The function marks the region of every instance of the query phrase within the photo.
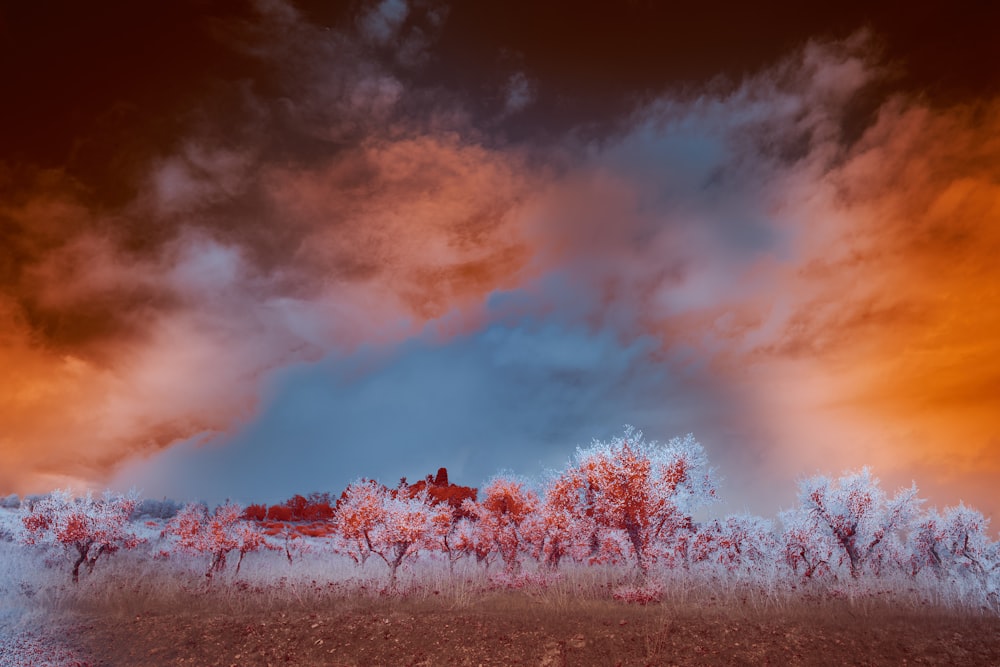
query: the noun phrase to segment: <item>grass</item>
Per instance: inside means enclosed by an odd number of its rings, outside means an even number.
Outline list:
[[[238,576],[232,563],[224,573],[206,579],[204,559],[173,555],[166,559],[153,557],[152,547],[119,553],[103,560],[75,586],[69,582],[67,561],[55,552],[43,557],[42,552],[0,542],[0,558],[5,565],[0,587],[7,605],[36,611],[129,616],[146,613],[250,613],[264,611],[341,610],[357,607],[390,609],[401,606],[447,610],[489,609],[554,612],[640,608],[646,612],[735,614],[747,617],[770,614],[843,613],[860,616],[903,611],[977,615],[996,614],[962,581],[862,579],[788,583],[771,578],[737,578],[708,569],[652,571],[646,580],[640,583],[633,568],[622,566],[589,566],[569,564],[555,573],[526,565],[518,575],[507,575],[495,565],[488,569],[469,561],[459,561],[451,570],[445,562],[426,560],[401,568],[396,585],[390,588],[387,567],[373,558],[360,567],[345,557],[314,548],[290,564],[283,553],[263,552],[248,554]],[[638,598],[645,604],[626,602]]]
[[[207,559],[182,556],[154,559],[155,545],[113,555],[71,585],[66,558],[0,542],[0,597],[9,609],[19,609],[21,628],[60,628],[100,664],[174,665],[180,657],[193,664],[239,664],[234,655],[257,656],[249,664],[326,664],[334,653],[342,665],[403,664],[400,659],[436,664],[689,664],[874,664],[880,661],[896,664],[920,656],[953,664],[993,664],[1000,656],[989,639],[1000,627],[1000,616],[976,603],[956,583],[871,580],[792,583],[780,579],[724,576],[710,569],[654,571],[642,582],[630,567],[566,565],[556,574],[527,565],[516,577],[463,560],[452,569],[443,561],[427,559],[401,569],[395,587],[389,587],[388,567],[373,559],[362,566],[316,546],[289,563],[281,551],[249,554],[238,576],[233,564],[210,581],[204,575]],[[649,593],[646,605],[621,600],[623,590]]]

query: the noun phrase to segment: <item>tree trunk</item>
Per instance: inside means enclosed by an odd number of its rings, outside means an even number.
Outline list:
[[[88,549],[78,546],[78,550],[79,556],[74,563],[72,571],[72,581],[75,585],[78,583],[80,566],[85,562]]]
[[[638,526],[633,525],[629,525],[626,529],[636,557],[639,570],[644,576],[647,571],[647,565],[643,557],[642,540]]]

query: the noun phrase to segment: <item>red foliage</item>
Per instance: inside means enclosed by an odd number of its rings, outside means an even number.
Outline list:
[[[251,504],[244,510],[243,519],[251,521],[262,521],[266,518],[267,512],[267,507],[263,504]]]
[[[268,509],[267,518],[272,521],[278,521],[287,522],[292,521],[292,509],[284,505],[273,505]]]
[[[244,512],[243,518],[247,520],[262,522],[266,520],[285,522],[304,522],[331,521],[335,513],[329,493],[312,493],[307,497],[296,495],[282,503],[268,507],[262,504],[249,505]]]
[[[334,516],[334,510],[331,504],[331,499],[329,493],[313,493],[308,496],[305,503],[298,505],[296,510],[293,510],[293,516],[302,521],[310,522],[331,520]]]
[[[478,488],[462,486],[453,483],[449,483],[447,469],[443,467],[438,470],[436,476],[429,475],[423,480],[419,481],[412,485],[400,486],[408,491],[409,497],[413,498],[426,492],[427,500],[433,507],[443,503],[448,505],[455,519],[471,516],[463,507],[464,500],[477,501]]]

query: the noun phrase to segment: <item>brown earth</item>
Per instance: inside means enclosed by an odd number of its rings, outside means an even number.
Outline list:
[[[88,667],[169,666],[276,666],[527,665],[538,666],[592,665],[1000,665],[1000,617],[912,611],[807,608],[774,611],[682,609],[609,603],[560,607],[507,602],[457,609],[403,602],[318,611],[250,612],[179,612],[67,619],[62,643],[85,658]]]

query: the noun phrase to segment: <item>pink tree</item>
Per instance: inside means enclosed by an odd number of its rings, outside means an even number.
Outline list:
[[[596,442],[589,448],[578,450],[574,465],[567,471],[566,478],[577,485],[564,493],[565,501],[573,504],[573,511],[577,516],[586,517],[600,527],[621,532],[626,536],[637,565],[642,572],[646,572],[650,560],[663,556],[672,559],[683,554],[693,528],[692,511],[715,500],[715,486],[704,450],[692,435],[673,439],[665,444],[644,441],[642,432],[626,425],[625,434],[606,443]],[[599,535],[581,536],[592,541]]]
[[[485,563],[487,570],[494,555],[495,555],[481,533],[477,530],[478,526],[475,517],[478,510],[478,505],[474,500],[468,499],[463,502],[463,516],[453,521],[449,530],[442,539],[442,545],[448,559],[450,567],[462,557],[474,555],[478,563]]]
[[[520,569],[520,556],[525,547],[526,542],[522,527],[537,510],[539,505],[538,496],[521,482],[505,477],[496,477],[483,489],[483,500],[469,508],[476,520],[473,527],[477,550],[498,553],[504,562],[508,572],[514,572]]]
[[[129,519],[137,504],[137,494],[132,492],[124,496],[115,496],[108,491],[99,499],[94,499],[90,493],[80,498],[75,498],[69,490],[56,490],[44,499],[34,504],[22,519],[26,534],[24,541],[28,545],[43,544],[55,544],[64,548],[72,560],[71,578],[74,583],[78,583],[80,566],[87,563],[88,571],[92,571],[98,559],[105,554],[112,554],[122,548],[131,549],[144,541],[129,529]]]
[[[852,577],[858,577],[864,567],[879,575],[884,563],[893,561],[901,545],[900,536],[909,526],[917,513],[920,503],[915,485],[901,491],[891,499],[879,488],[877,479],[872,477],[867,467],[858,472],[846,474],[834,482],[823,476],[806,479],[799,483],[799,507],[782,517],[792,525],[802,541],[832,541],[840,563],[846,562]],[[812,545],[807,549],[815,552],[823,550],[824,546]]]
[[[361,480],[348,486],[338,502],[335,520],[335,532],[348,554],[361,564],[372,553],[384,561],[390,570],[390,583],[395,584],[398,569],[403,562],[414,557],[423,549],[440,549],[443,536],[447,534],[452,524],[452,514],[446,505],[432,506],[426,492],[410,497],[405,486],[392,491],[375,481]]]
[[[244,510],[241,505],[227,502],[210,513],[205,505],[193,503],[186,505],[167,525],[162,534],[176,538],[176,547],[179,551],[192,554],[206,554],[210,556],[210,564],[205,576],[211,578],[214,573],[224,571],[228,554],[234,551],[240,552],[236,570],[237,575],[245,555],[266,545],[265,538],[255,524],[243,518]]]
[[[599,551],[601,527],[594,521],[592,512],[581,511],[581,490],[587,485],[579,470],[570,469],[551,479],[545,489],[543,499],[538,508],[526,521],[523,528],[526,539],[531,544],[533,555],[537,560],[552,569],[557,569],[562,560],[567,557],[579,562]]]

